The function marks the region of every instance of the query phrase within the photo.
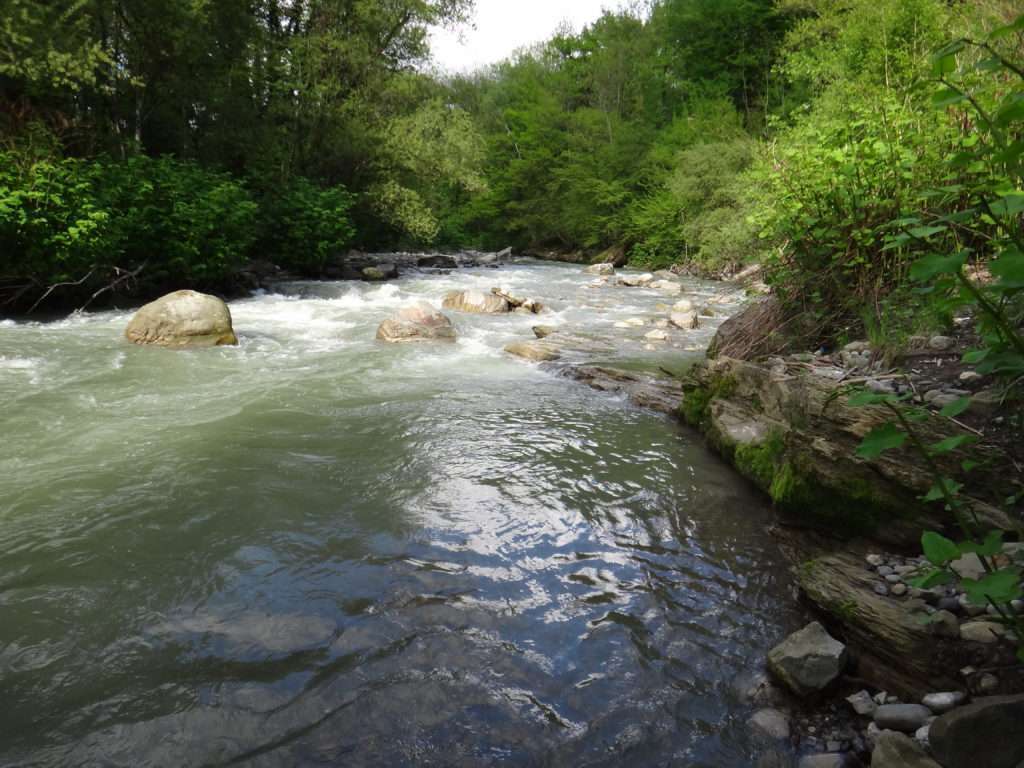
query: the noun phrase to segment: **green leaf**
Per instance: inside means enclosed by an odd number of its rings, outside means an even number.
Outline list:
[[[907,434],[891,423],[885,423],[873,429],[862,441],[856,451],[857,455],[866,459],[875,459],[886,451],[901,447],[907,439]]]
[[[980,363],[987,358],[991,350],[989,349],[979,349],[975,350],[968,350],[962,357],[962,362],[969,364],[973,364]]]
[[[927,531],[921,537],[922,550],[927,560],[935,566],[942,567],[960,557],[960,550],[954,542],[934,531]]]
[[[969,408],[971,401],[970,396],[964,396],[959,398],[955,401],[947,405],[940,410],[940,415],[949,418],[953,418],[961,414]]]
[[[985,605],[990,600],[997,604],[1005,604],[1022,596],[1020,573],[1017,568],[1006,568],[988,574],[980,580],[962,579],[961,583],[970,601],[977,605]]]
[[[937,225],[918,227],[907,230],[907,234],[916,239],[927,239],[931,236],[947,230],[947,226]]]
[[[1024,288],[1024,254],[1017,247],[1011,247],[1006,249],[994,260],[990,262],[989,267],[991,273],[999,279],[1000,288]]]
[[[921,259],[913,264],[910,269],[910,275],[912,279],[923,282],[944,274],[958,274],[966,261],[967,254],[963,251],[956,254],[944,256],[940,254],[934,254]]]
[[[955,495],[964,486],[948,478],[942,478],[934,484],[925,496],[922,497],[922,501],[929,502],[946,499],[947,494],[951,496]]]
[[[921,589],[930,589],[934,587],[951,583],[955,579],[949,571],[940,569],[936,569],[927,574],[912,579],[908,582],[912,586]]]
[[[956,435],[932,444],[928,447],[930,452],[934,455],[948,453],[957,449],[962,445],[974,442],[978,439],[972,435]]]
[[[958,543],[959,548],[962,553],[975,553],[982,557],[994,557],[1002,552],[1002,541],[1004,533],[1002,531],[994,530],[989,533],[983,542],[970,541]]]
[[[932,95],[932,102],[935,107],[942,108],[950,106],[967,100],[966,95],[956,89],[946,88]]]

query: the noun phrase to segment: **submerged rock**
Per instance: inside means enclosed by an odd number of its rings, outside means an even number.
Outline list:
[[[125,337],[133,343],[182,348],[189,347],[205,347],[237,344],[238,340],[233,330],[231,314],[227,304],[217,297],[189,290],[181,290],[164,296],[140,308],[132,318],[125,330]]]
[[[768,659],[769,670],[797,695],[810,695],[824,690],[840,675],[846,663],[847,653],[845,645],[829,635],[819,622],[813,622],[789,637],[769,652]]]
[[[532,330],[538,339],[542,339],[559,331],[557,327],[545,325],[532,326]]]
[[[433,341],[452,342],[456,341],[456,333],[449,318],[425,301],[421,301],[400,310],[393,316],[382,323],[377,330],[376,339],[391,343]]]
[[[619,284],[629,287],[642,287],[650,285],[654,280],[654,276],[649,273],[643,273],[641,274],[632,274],[623,276],[619,280]]]
[[[396,265],[391,263],[381,263],[362,268],[361,273],[362,279],[369,281],[383,281],[397,278],[399,273]]]
[[[696,312],[691,311],[679,312],[673,311],[670,315],[670,322],[678,328],[686,330],[695,329],[699,327],[699,318]]]
[[[789,717],[780,710],[772,708],[767,708],[756,711],[749,722],[755,732],[776,740],[785,740],[789,738],[791,729]]]
[[[538,340],[530,340],[510,343],[504,348],[506,352],[532,361],[541,362],[556,360],[561,356],[558,350],[550,343]]]
[[[1024,695],[982,698],[944,714],[934,721],[929,732],[930,745],[937,760],[947,768],[1017,768],[1024,760],[1024,699]]]
[[[585,268],[584,271],[587,274],[600,275],[607,276],[612,275],[616,272],[613,263],[598,263]]]
[[[491,293],[487,293],[477,290],[468,290],[464,291],[451,291],[443,298],[442,308],[471,313],[498,314],[510,312],[512,308],[506,299]]]

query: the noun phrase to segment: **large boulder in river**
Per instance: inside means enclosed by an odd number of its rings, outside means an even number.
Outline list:
[[[929,731],[929,742],[936,758],[946,768],[1018,768],[1024,761],[1024,695],[978,698],[973,703],[951,710],[933,722]]]
[[[606,276],[613,275],[615,272],[614,264],[607,262],[594,264],[584,269],[584,273],[594,275],[601,275]]]
[[[125,338],[137,344],[150,344],[169,347],[205,347],[237,344],[238,340],[233,330],[231,315],[227,304],[217,297],[190,290],[180,290],[166,295],[140,308],[132,318],[125,331]]]
[[[442,305],[444,309],[473,313],[498,314],[510,312],[512,307],[506,299],[491,293],[487,293],[477,290],[468,290],[464,291],[452,291],[445,295]]]
[[[392,343],[432,341],[455,342],[456,332],[448,317],[423,300],[414,304],[403,308],[379,326],[376,336],[378,340]]]
[[[798,695],[810,695],[824,690],[840,675],[847,661],[847,650],[844,644],[831,637],[819,622],[813,622],[789,637],[769,652],[768,659],[769,670],[783,683]]]
[[[654,280],[654,276],[649,273],[643,273],[639,274],[630,274],[620,277],[618,284],[629,287],[645,287],[651,284]]]

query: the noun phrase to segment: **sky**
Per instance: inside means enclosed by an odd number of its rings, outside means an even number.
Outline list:
[[[549,38],[562,22],[568,21],[577,32],[582,26],[599,18],[603,7],[614,8],[618,6],[617,0],[476,0],[473,23],[455,31],[435,29],[431,36],[431,45],[435,60],[440,68],[453,72],[466,72],[506,58],[517,49]]]

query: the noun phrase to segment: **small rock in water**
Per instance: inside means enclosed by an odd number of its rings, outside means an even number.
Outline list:
[[[941,692],[929,693],[922,698],[922,704],[927,707],[936,714],[944,714],[965,701],[966,695],[962,692],[956,690],[951,692]]]
[[[750,721],[751,727],[756,731],[772,739],[785,740],[790,737],[790,721],[786,714],[777,709],[771,708],[765,708],[755,712]]]
[[[646,324],[642,318],[632,317],[628,318],[624,321],[628,326],[641,327]]]
[[[667,341],[669,337],[668,333],[666,331],[659,329],[655,329],[645,334],[645,338],[652,341]]]
[[[874,701],[868,691],[862,690],[847,697],[846,700],[858,715],[863,716],[873,716],[877,706],[876,702]]]
[[[914,732],[928,721],[932,714],[931,710],[920,704],[886,704],[877,708],[873,718],[875,723],[883,730],[895,730],[903,732]]]
[[[797,695],[807,695],[825,689],[840,675],[847,661],[847,651],[846,646],[828,634],[819,622],[813,622],[791,635],[768,653],[768,669]]]

